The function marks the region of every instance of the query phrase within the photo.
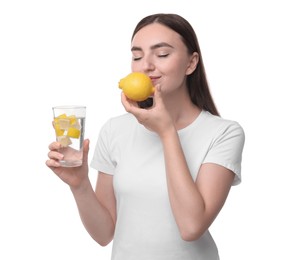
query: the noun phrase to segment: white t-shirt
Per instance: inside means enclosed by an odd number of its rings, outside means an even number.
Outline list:
[[[190,242],[182,240],[173,216],[169,201],[166,179],[162,144],[157,134],[148,130],[136,120],[132,114],[126,114],[110,119],[101,129],[91,166],[101,172],[113,175],[113,182],[117,205],[117,221],[113,243],[112,260],[219,260],[218,251],[213,239],[208,231],[197,240]],[[235,173],[234,185],[241,182],[241,161],[244,142],[244,132],[240,125],[236,122],[223,119],[212,115],[208,112],[202,111],[195,121],[185,128],[178,131],[182,147],[192,176],[195,181],[201,164],[210,162],[221,165],[231,170]]]

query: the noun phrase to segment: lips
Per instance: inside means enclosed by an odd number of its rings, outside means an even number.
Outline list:
[[[161,78],[158,76],[149,76],[154,86],[155,85],[159,82],[157,81]]]

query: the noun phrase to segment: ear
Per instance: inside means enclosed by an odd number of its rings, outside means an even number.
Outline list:
[[[195,52],[191,55],[190,60],[190,62],[188,68],[187,66],[186,75],[189,75],[193,73],[196,68],[199,61],[199,54],[196,52]]]

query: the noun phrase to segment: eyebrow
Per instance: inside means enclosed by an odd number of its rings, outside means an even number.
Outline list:
[[[163,47],[175,48],[173,46],[167,43],[163,42],[160,43],[156,44],[150,47],[151,50],[157,49]],[[141,47],[133,46],[131,49],[131,51],[142,51],[142,48]]]

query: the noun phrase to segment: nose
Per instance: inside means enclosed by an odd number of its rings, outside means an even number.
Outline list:
[[[144,72],[146,74],[155,70],[156,68],[155,63],[153,59],[154,58],[150,56],[152,55],[144,55],[141,59],[135,62],[134,60],[131,64],[131,67],[132,71],[137,71]]]
[[[155,70],[155,65],[151,57],[149,57],[145,56],[142,60],[142,70],[145,72],[147,72]]]

